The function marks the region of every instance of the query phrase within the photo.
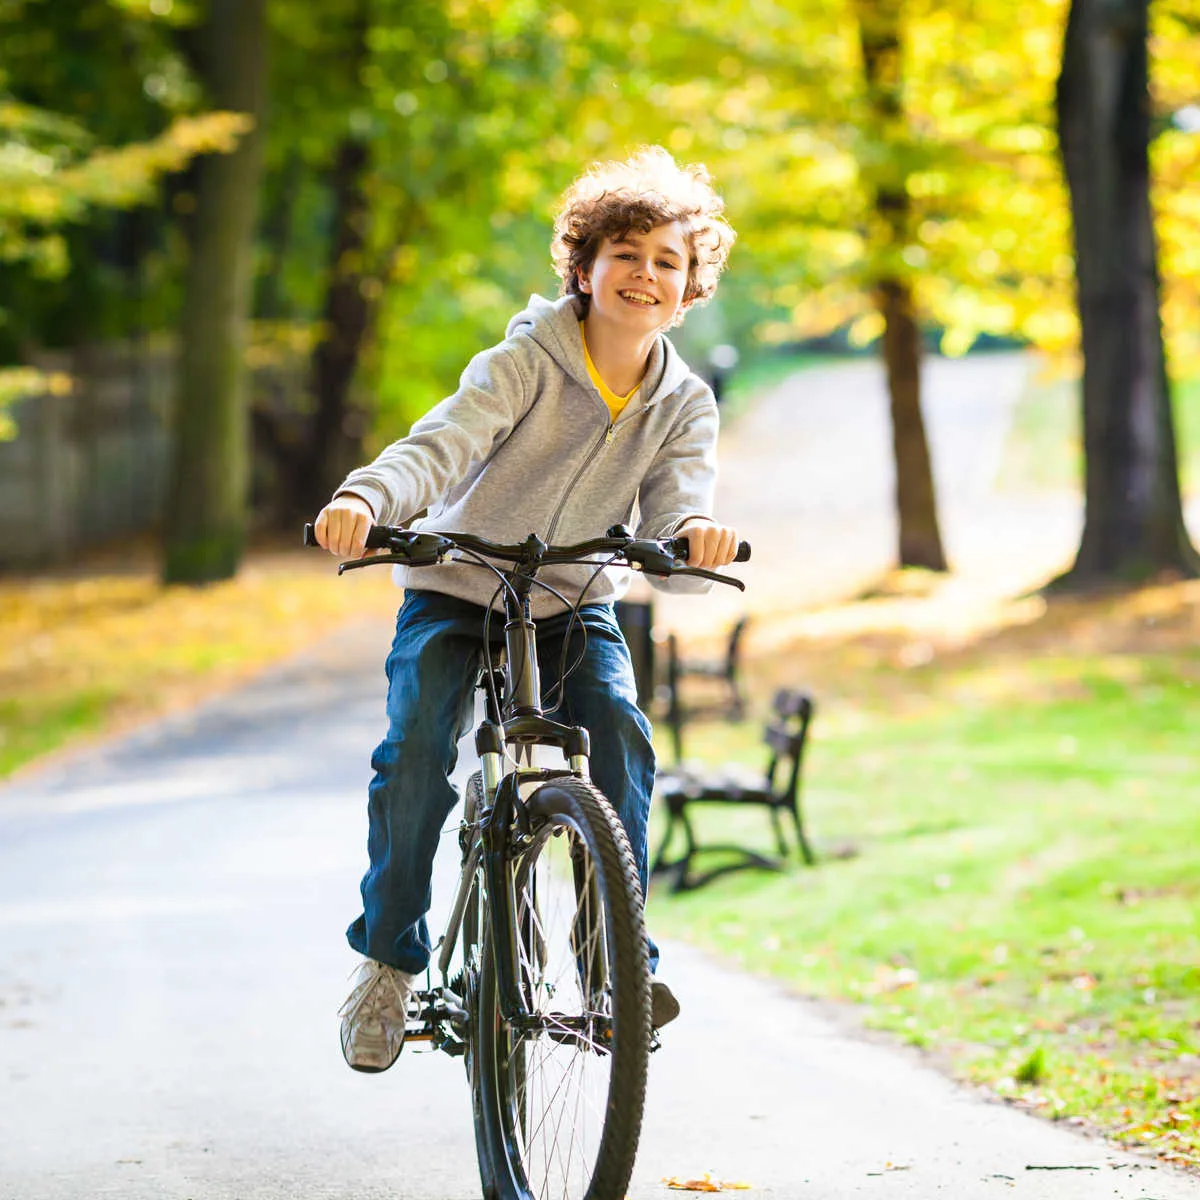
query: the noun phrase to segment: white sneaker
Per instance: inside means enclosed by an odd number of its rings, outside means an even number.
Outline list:
[[[375,1073],[385,1070],[395,1062],[403,1045],[409,1001],[417,986],[417,977],[372,959],[366,959],[356,971],[353,989],[338,1014],[341,1018],[340,1040],[346,1063],[356,1070]]]
[[[651,1023],[654,1029],[660,1029],[675,1019],[680,1014],[680,1004],[667,984],[660,980],[653,979],[650,986],[651,996]]]

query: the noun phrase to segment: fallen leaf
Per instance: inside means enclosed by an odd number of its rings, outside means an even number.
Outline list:
[[[669,1189],[678,1190],[711,1193],[736,1190],[749,1190],[752,1185],[748,1183],[739,1181],[725,1181],[714,1179],[707,1172],[704,1176],[694,1179],[680,1179],[676,1177],[665,1178],[663,1181]]]

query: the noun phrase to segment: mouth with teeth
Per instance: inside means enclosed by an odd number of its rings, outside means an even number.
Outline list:
[[[623,300],[644,307],[649,307],[657,305],[658,301],[654,297],[639,291],[627,290],[618,293]]]

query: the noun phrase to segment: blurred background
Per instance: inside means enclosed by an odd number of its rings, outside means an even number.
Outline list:
[[[735,623],[749,616],[738,654],[744,703],[693,701],[686,751],[710,763],[759,762],[762,722],[778,687],[805,688],[818,703],[804,787],[819,869],[739,875],[661,908],[663,927],[816,992],[864,1001],[906,1038],[958,1046],[958,1068],[1054,1115],[1077,1115],[1195,1162],[1200,1154],[1200,938],[1195,854],[1200,613],[1200,7],[1195,0],[1037,0],[1014,9],[995,0],[696,0],[684,6],[609,1],[591,10],[544,0],[0,0],[0,776],[233,683],[354,618],[386,625],[397,598],[386,578],[331,580],[329,560],[298,549],[299,534],[349,468],[367,460],[441,398],[532,292],[556,293],[548,247],[557,197],[586,165],[654,143],[710,169],[739,238],[716,297],[671,337],[719,395],[723,416],[721,508],[757,546],[745,598],[640,610],[652,706],[670,632],[678,658],[728,656]]]
[[[1197,315],[1197,47],[1190,4],[1158,3],[1120,55],[1098,62],[1080,23],[1077,69],[1056,110],[1069,7],[1064,0],[1035,3],[1019,30],[990,3],[704,3],[657,16],[619,1],[588,17],[550,3],[231,3],[172,0],[85,0],[67,7],[21,0],[3,9],[0,401],[5,407],[0,565],[10,568],[60,563],[103,537],[157,531],[167,580],[217,579],[235,571],[248,535],[286,530],[316,511],[338,481],[450,391],[470,354],[494,342],[529,292],[555,293],[547,245],[556,198],[585,165],[654,142],[713,171],[740,239],[717,301],[692,315],[678,337],[691,364],[735,399],[790,369],[798,352],[874,355],[886,365],[897,456],[900,564],[944,567],[920,413],[920,358],[1001,345],[1036,348],[1068,379],[1080,376],[1079,281],[1096,296],[1095,386],[1119,386],[1102,355],[1119,353],[1102,322],[1129,333],[1119,385],[1143,418],[1115,416],[1104,452],[1173,472],[1161,354],[1131,331],[1163,324],[1179,418],[1189,429],[1200,349]],[[1059,127],[1074,124],[1076,229]]]

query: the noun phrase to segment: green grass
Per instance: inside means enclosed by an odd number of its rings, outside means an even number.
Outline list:
[[[1079,381],[1078,380],[1031,381],[1015,408],[1013,424],[1001,469],[1000,484],[1005,490],[1082,488],[1083,468]],[[1200,378],[1176,383],[1173,387],[1173,412],[1181,486],[1185,494],[1200,492]]]
[[[113,698],[111,692],[103,688],[94,688],[71,693],[67,696],[27,698],[21,701],[8,699],[0,702],[0,781],[20,766],[77,738],[92,734],[103,727],[108,706]]]
[[[806,810],[822,862],[781,875],[745,871],[678,898],[659,888],[649,911],[655,932],[702,944],[740,965],[787,981],[805,993],[861,1002],[873,1023],[940,1053],[955,1071],[1054,1117],[1085,1117],[1112,1135],[1200,1163],[1200,654],[1193,645],[1179,655],[1038,656],[1025,662],[1019,687],[998,697],[987,662],[953,671],[937,664],[910,673],[912,690],[925,693],[918,717],[881,701],[850,719],[817,717],[807,770]],[[766,815],[717,810],[700,814],[702,830],[769,848]],[[753,731],[710,728],[691,738],[706,757],[758,762]]]

